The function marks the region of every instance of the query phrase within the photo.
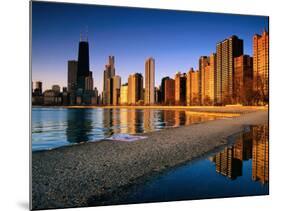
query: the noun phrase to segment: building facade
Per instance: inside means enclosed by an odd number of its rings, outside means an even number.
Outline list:
[[[70,104],[73,105],[75,104],[75,98],[77,86],[77,76],[78,62],[75,60],[69,60],[68,63],[68,78],[67,89],[69,93],[70,97]]]
[[[252,103],[251,102],[253,97],[252,87],[253,89],[253,58],[247,55],[242,55],[240,56],[235,58],[234,61],[234,94],[233,99],[234,97],[234,103],[244,104],[248,105]]]
[[[200,104],[199,87],[199,71],[194,71],[192,67],[187,74],[186,85],[186,104],[189,106],[199,105]]]
[[[177,72],[175,76],[175,104],[178,105],[185,105],[186,103],[186,75],[185,73],[181,74],[180,72]]]
[[[90,70],[89,65],[89,45],[88,41],[84,41],[80,40],[79,45],[78,54],[77,73],[77,89],[83,90],[84,92],[85,88],[85,78],[90,75],[89,74]]]
[[[167,76],[163,78],[162,77],[160,88],[160,95],[159,99],[160,103],[165,103],[165,82],[167,79],[171,79]]]
[[[115,76],[115,60],[114,56],[109,56],[108,60],[108,64],[105,65],[105,68],[103,78],[103,104],[105,104],[106,105],[111,103],[112,101],[113,96],[112,89],[110,91],[110,86],[109,88],[110,82],[108,82],[108,79],[110,79]]]
[[[209,62],[210,62],[209,60],[210,58],[206,56],[201,56],[199,59],[199,96],[200,104],[203,104],[204,98],[206,96],[206,92],[205,94],[207,83],[206,85],[205,69],[208,65],[209,67]]]
[[[120,97],[121,81],[121,77],[119,76],[115,76],[112,78],[113,82],[113,92],[112,90],[113,96],[113,105],[119,105],[120,103]]]
[[[200,91],[200,86],[199,89],[199,98],[201,99],[200,104],[203,105],[212,105],[214,104],[215,88],[215,80],[216,60],[216,54],[213,53],[206,59],[207,61],[203,67],[199,74],[199,84],[201,84],[201,94]],[[201,75],[201,80],[200,78]]]
[[[243,54],[243,40],[238,38],[238,37],[234,35],[229,38],[217,43],[216,48],[216,56],[217,54],[216,63],[216,103],[219,104],[228,104],[232,103],[233,97],[233,87],[234,75],[233,77],[234,71],[234,58],[239,56]]]
[[[165,87],[164,94],[164,103],[167,105],[174,105],[175,103],[175,80],[170,78],[166,78],[165,80],[164,89]]]
[[[155,60],[151,57],[147,59],[145,63],[145,96],[144,103],[147,105],[153,105],[155,102],[154,92],[155,86]]]
[[[121,86],[120,95],[120,104],[123,105],[127,105],[128,103],[128,84],[124,84]]]
[[[142,104],[143,98],[143,77],[140,73],[136,73],[131,75],[130,75],[128,79],[128,104],[131,105]]]
[[[269,80],[268,82],[269,76],[269,35],[267,31],[263,31],[262,35],[254,35],[253,40],[253,72],[254,70],[253,77],[253,88],[254,90],[257,94],[256,98],[260,98],[260,101],[262,101],[266,103],[268,102],[269,94]]]
[[[89,75],[85,77],[85,90],[88,91],[92,91],[94,86],[94,81],[93,80],[92,73],[93,72],[89,71]]]

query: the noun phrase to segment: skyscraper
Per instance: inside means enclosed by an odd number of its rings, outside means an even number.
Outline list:
[[[125,83],[127,84],[123,84],[121,87],[120,94],[120,103],[121,105],[125,105],[128,104],[128,83]]]
[[[113,89],[112,94],[113,92],[113,105],[119,105],[120,103],[120,95],[121,81],[121,77],[119,76],[114,76],[112,77],[113,83]]]
[[[110,90],[108,85],[111,84],[108,81],[108,79],[113,78],[111,77],[115,76],[115,60],[114,56],[109,56],[109,59],[108,64],[105,65],[105,67],[103,79],[103,104],[110,104],[111,95],[113,94]]]
[[[151,57],[147,59],[145,63],[145,104],[152,105],[150,104],[154,104],[155,100],[154,96],[155,78],[155,60]]]
[[[164,103],[167,105],[174,105],[175,101],[175,80],[170,78],[166,78],[164,84],[164,89],[165,87],[164,94]]]
[[[199,71],[194,71],[192,67],[187,74],[186,87],[186,104],[190,106],[191,105],[199,105],[200,102],[199,97]]]
[[[165,81],[169,79],[171,79],[167,76],[163,78],[162,77],[160,89],[159,103],[165,103]]]
[[[84,90],[85,90],[85,78],[90,75],[89,74],[90,69],[89,68],[89,46],[88,41],[82,41],[82,39],[80,39],[79,46],[78,54],[78,58],[77,81],[77,89]]]
[[[136,105],[138,102],[139,104],[142,99],[143,101],[143,77],[140,73],[136,73],[132,75],[129,75],[128,82],[128,104],[131,105]]]
[[[253,79],[253,88],[255,92],[257,92],[258,96],[257,97],[261,98],[262,101],[268,101],[269,91],[268,87],[269,87],[268,79],[269,75],[269,35],[267,31],[263,31],[262,35],[255,34],[253,38],[253,72],[254,70]]]
[[[108,78],[106,81],[106,85],[107,89],[106,96],[105,101],[106,99],[105,104],[108,105],[112,105],[113,103],[113,78],[111,77],[112,78]]]
[[[206,85],[208,85],[204,82],[207,82],[203,79],[207,78],[205,76],[205,71],[204,71],[207,66],[209,66],[209,62],[210,62],[209,60],[210,58],[206,56],[201,56],[199,59],[199,74],[198,72],[199,76],[199,95],[200,105],[201,103],[203,104],[206,89]]]
[[[77,76],[78,62],[75,60],[69,60],[68,63],[68,78],[67,89],[70,95],[70,104],[75,104],[75,95],[77,84]]]
[[[92,73],[93,72],[89,71],[89,75],[85,77],[85,90],[88,91],[92,91],[94,86],[94,81],[93,80]]]
[[[201,95],[200,92],[200,88],[199,91],[199,98],[201,98],[201,105],[211,105],[214,103],[215,85],[215,80],[216,60],[216,54],[212,53],[206,60],[209,61],[202,67],[201,65],[201,75],[200,73],[201,78],[199,84],[201,84]]]
[[[240,56],[235,58],[234,61],[234,94],[233,92],[234,98],[234,102],[237,103],[244,104],[248,104],[252,101],[253,95],[252,96],[253,78],[253,58],[247,55],[242,55]]]
[[[234,65],[234,58],[239,56],[243,54],[243,40],[238,38],[238,37],[234,35],[229,38],[217,43],[216,50],[217,57],[216,62],[216,103],[220,104],[224,104],[231,103],[232,101],[233,95]]]
[[[180,72],[177,72],[175,76],[175,104],[178,105],[185,105],[186,103],[186,75],[185,73],[181,74]]]

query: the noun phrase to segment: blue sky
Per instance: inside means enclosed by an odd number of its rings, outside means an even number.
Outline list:
[[[72,4],[33,2],[32,7],[32,81],[42,80],[44,89],[49,89],[52,84],[67,85],[67,61],[78,57],[78,45],[81,31],[84,35],[88,28],[88,38],[90,50],[90,67],[93,72],[94,84],[101,92],[103,71],[109,55],[115,55],[116,74],[120,75],[123,83],[127,82],[129,74],[136,72],[144,73],[145,59],[151,56],[155,58],[156,72],[156,85],[160,84],[161,78],[167,76],[173,77],[177,71],[186,72],[192,67],[198,69],[198,60],[201,55],[209,55],[215,51],[216,43],[232,35],[236,35],[244,41],[244,54],[252,55],[252,38],[255,33],[261,34],[264,28],[268,29],[268,18],[263,16],[236,15],[164,10],[156,10],[135,8]]]

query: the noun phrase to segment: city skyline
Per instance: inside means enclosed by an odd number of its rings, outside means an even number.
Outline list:
[[[116,74],[122,78],[122,84],[126,83],[129,75],[138,72],[144,76],[145,68],[144,61],[151,56],[155,59],[155,85],[159,86],[163,77],[168,76],[173,78],[177,70],[186,73],[192,67],[197,71],[199,56],[208,55],[216,51],[216,44],[234,34],[244,40],[244,54],[252,55],[252,38],[254,34],[261,33],[264,28],[268,31],[268,17],[260,16],[236,15],[164,10],[155,10],[132,8],[96,6],[92,5],[88,8],[83,5],[61,4],[48,5],[38,1],[33,6],[33,20],[32,75],[32,81],[42,80],[43,84],[43,90],[49,89],[54,84],[67,87],[67,60],[77,60],[78,44],[81,31],[85,36],[88,27],[88,37],[90,53],[90,69],[93,73],[94,84],[101,94],[103,83],[103,72],[108,56],[113,55],[116,59]],[[130,25],[124,18],[130,14],[134,20],[135,26]],[[65,24],[64,30],[58,30],[57,25]],[[57,15],[61,16],[59,23],[54,22]],[[99,16],[98,21],[89,17]],[[204,24],[204,20],[208,17],[208,24]],[[221,29],[213,31],[212,26]],[[150,15],[158,12],[157,17]],[[75,9],[75,16],[70,12]],[[46,15],[52,17],[46,20]],[[171,21],[176,24],[167,24]],[[151,32],[145,37],[146,32]],[[112,34],[106,34],[111,30]],[[79,16],[83,11],[83,15]]]

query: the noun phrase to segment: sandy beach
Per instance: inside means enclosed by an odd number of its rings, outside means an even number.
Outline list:
[[[48,151],[36,152],[32,153],[32,209],[86,206],[91,202],[119,191],[131,186],[156,173],[159,173],[197,158],[222,146],[228,144],[227,137],[243,130],[244,125],[268,124],[268,111],[266,107],[256,108],[227,107],[219,108],[209,107],[211,108],[189,108],[190,112],[225,113],[231,113],[240,114],[231,118],[227,118],[195,124],[185,127],[172,128],[154,132],[146,133],[147,139],[131,142],[110,141],[106,140],[64,147]]]

